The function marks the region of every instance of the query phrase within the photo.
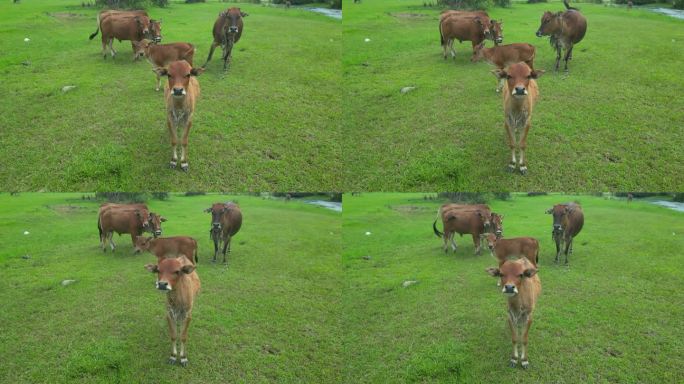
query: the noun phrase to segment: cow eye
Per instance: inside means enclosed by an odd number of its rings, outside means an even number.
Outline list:
[[[189,73],[185,75],[186,78],[190,78],[191,76],[191,74]]]

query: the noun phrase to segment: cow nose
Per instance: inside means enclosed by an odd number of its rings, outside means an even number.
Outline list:
[[[236,27],[231,26],[229,29],[229,32],[237,33],[238,32],[238,28]]]
[[[174,87],[173,90],[173,94],[176,96],[182,96],[183,94],[183,90],[182,88],[178,88]]]
[[[554,230],[560,230],[562,229],[561,226],[562,225],[555,225],[553,226]]]
[[[525,93],[525,88],[523,87],[517,87],[516,85],[515,90],[515,94],[518,95],[524,95]]]
[[[154,38],[154,41],[158,43],[162,41],[162,38],[159,36],[158,36]]]
[[[157,289],[162,290],[167,290],[168,284],[167,282],[159,281],[157,283]]]
[[[160,236],[162,233],[162,231],[160,230],[156,230],[154,233],[155,237]]]
[[[500,237],[502,235],[502,231],[501,230],[497,230],[495,233],[497,237]]]
[[[504,288],[505,293],[514,293],[515,291],[515,286],[513,285],[505,285]]]
[[[495,42],[499,44],[503,42],[503,37],[500,37],[496,39]]]
[[[542,33],[541,30],[539,30],[536,32],[536,36],[538,37],[542,37]]]

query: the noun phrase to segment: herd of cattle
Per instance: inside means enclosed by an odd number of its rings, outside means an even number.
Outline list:
[[[508,166],[509,172],[515,172],[516,167],[523,176],[528,170],[525,154],[533,107],[539,95],[536,79],[543,74],[543,70],[534,69],[535,46],[525,43],[518,43],[503,45],[502,21],[492,20],[485,11],[462,11],[448,10],[441,13],[439,23],[440,39],[445,60],[449,50],[455,59],[454,41],[471,41],[473,50],[472,61],[485,60],[497,68],[491,71],[498,79],[497,93],[503,89],[504,123],[507,135],[508,145],[511,151],[511,160]],[[585,35],[587,27],[586,18],[575,8],[569,6],[568,1],[564,0],[566,11],[554,13],[547,11],[542,15],[541,24],[536,33],[537,37],[550,36],[550,42],[557,54],[555,68],[559,69],[562,49],[564,52],[565,71],[568,71],[568,61],[572,59],[573,46],[581,41]],[[493,40],[495,47],[485,48],[485,40]],[[516,159],[516,150],[520,153]]]
[[[537,271],[539,260],[539,241],[533,237],[503,238],[503,215],[494,212],[486,205],[443,204],[438,211],[438,216],[433,223],[433,232],[444,240],[444,251],[448,252],[450,242],[454,252],[456,251],[455,234],[472,234],[476,254],[481,254],[481,242],[485,240],[491,253],[498,260],[498,267],[486,268],[489,274],[500,279],[503,294],[507,296],[508,306],[508,322],[512,336],[513,350],[510,365],[516,368],[518,360],[523,368],[530,367],[527,353],[528,335],[538,295],[541,291],[541,284]],[[565,253],[565,264],[568,264],[568,253],[572,254],[573,239],[581,230],[584,224],[584,216],[581,206],[575,202],[555,205],[545,213],[553,215],[552,238],[556,245],[555,263],[559,261],[560,254]],[[443,233],[437,229],[437,221],[441,218],[443,225]]]
[[[178,163],[178,130],[182,128],[180,166],[181,171],[189,171],[188,152],[188,137],[192,124],[192,117],[195,110],[196,101],[200,94],[199,83],[196,78],[204,71],[217,46],[221,45],[223,52],[223,67],[226,71],[231,60],[233,47],[239,40],[243,31],[243,17],[248,15],[235,6],[219,13],[213,27],[213,39],[207,60],[202,67],[193,67],[194,45],[186,42],[179,42],[161,45],[161,20],[152,20],[145,10],[124,11],[114,10],[101,11],[97,16],[97,30],[88,37],[92,40],[98,33],[101,33],[103,56],[106,60],[108,47],[113,59],[117,54],[113,46],[114,39],[131,41],[134,61],[141,57],[146,57],[151,64],[156,76],[156,91],[160,88],[162,75],[168,77],[168,83],[165,89],[165,96],[167,115],[167,126],[171,137],[172,157],[169,166],[175,169]]]
[[[194,300],[200,288],[200,280],[195,268],[198,260],[198,248],[196,239],[188,236],[160,237],[162,233],[161,223],[167,220],[160,215],[150,211],[146,204],[121,204],[105,203],[100,206],[98,217],[98,227],[101,249],[106,252],[108,242],[113,252],[116,246],[112,240],[113,232],[130,234],[135,252],[148,251],[157,257],[157,263],[144,265],[147,270],[157,274],[156,288],[167,293],[167,318],[172,346],[172,353],[169,359],[169,364],[174,364],[178,358],[177,342],[177,330],[180,325],[180,364],[184,366],[188,363],[186,348],[187,336]],[[214,255],[212,261],[216,262],[222,244],[223,263],[226,264],[226,253],[230,253],[231,238],[240,230],[242,223],[242,215],[239,206],[231,201],[226,203],[215,203],[204,211],[212,214],[210,236],[214,244]],[[151,238],[142,236],[143,232],[153,233]]]

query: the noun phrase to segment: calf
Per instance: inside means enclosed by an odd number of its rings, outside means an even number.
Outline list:
[[[171,62],[167,68],[160,68],[155,72],[160,76],[168,76],[168,83],[165,89],[165,97],[167,113],[167,126],[171,137],[171,141],[173,152],[172,159],[168,165],[172,168],[176,168],[178,158],[177,153],[178,139],[177,132],[179,127],[183,129],[183,135],[181,139],[182,152],[181,153],[181,169],[187,172],[189,168],[188,159],[188,137],[192,124],[192,119],[195,109],[196,100],[200,95],[200,85],[195,77],[200,75],[205,70],[202,68],[194,68],[185,60]]]
[[[537,267],[539,256],[539,243],[537,239],[530,237],[508,238],[510,239],[498,238],[495,234],[489,233],[484,235],[487,241],[488,247],[499,263],[499,267],[501,267],[505,261],[511,258],[515,258],[520,256],[525,257],[536,267]]]
[[[507,296],[508,312],[508,323],[511,331],[513,351],[509,366],[516,367],[519,359],[522,367],[526,370],[529,366],[527,351],[529,330],[532,322],[532,317],[538,296],[541,292],[541,283],[535,267],[526,257],[512,261],[504,261],[499,268],[487,268],[487,272],[492,276],[500,278],[500,283],[503,287],[501,292]]]
[[[451,52],[452,58],[456,58],[456,53],[453,47],[454,40],[459,40],[459,42],[468,41],[472,41],[473,51],[473,58],[474,58],[476,47],[484,41],[486,36],[485,33],[489,28],[485,25],[481,18],[477,17],[469,18],[462,18],[455,16],[449,16],[440,21],[440,37],[444,58],[447,59],[447,49]]]
[[[134,237],[146,232],[152,233],[154,237],[160,236],[162,233],[161,223],[167,221],[165,218],[149,210],[145,204],[123,204],[105,203],[100,206],[98,217],[98,229],[102,249],[106,252],[106,244],[108,241],[113,252],[115,247],[112,237],[114,232],[131,234],[133,244],[135,245],[135,241]]]
[[[198,261],[197,251],[198,249],[197,241],[192,237],[182,236],[159,238],[137,236],[135,243],[135,252],[147,251],[155,255],[158,259],[163,258],[175,258],[185,256],[195,265]]]
[[[473,239],[474,246],[476,250],[475,254],[479,255],[481,252],[481,236],[482,234],[493,230],[492,222],[492,212],[482,209],[452,209],[443,213],[442,217],[444,233],[440,232],[436,226],[436,219],[433,223],[433,230],[435,235],[444,239],[444,251],[448,253],[448,244],[450,240],[454,253],[456,250],[456,245],[454,241],[454,234],[458,232],[461,236],[464,234],[471,234]],[[501,216],[494,214],[499,221],[499,227],[501,223]]]
[[[210,238],[214,241],[215,251],[212,262],[216,262],[221,242],[223,242],[223,264],[226,264],[226,252],[230,253],[230,245],[232,237],[240,230],[242,223],[242,216],[241,211],[238,205],[229,201],[228,203],[215,203],[209,208],[205,209],[205,212],[211,213],[212,217],[210,233]]]
[[[553,215],[553,221],[552,238],[556,245],[557,253],[554,261],[558,263],[564,241],[565,245],[565,264],[568,264],[568,253],[572,253],[573,248],[572,246],[574,237],[580,232],[583,227],[584,219],[582,208],[579,204],[575,203],[556,204],[550,209],[545,212]]]
[[[496,69],[492,71],[497,78],[504,81],[503,94],[503,99],[505,123],[509,147],[511,151],[511,161],[508,166],[509,172],[514,172],[516,168],[516,148],[521,152],[518,161],[520,173],[524,176],[528,171],[525,156],[525,152],[527,145],[526,141],[530,125],[533,108],[539,95],[536,79],[540,77],[544,72],[543,70],[534,70],[524,63],[518,63],[510,66],[506,69]]]
[[[223,52],[224,72],[228,66],[230,64],[233,46],[239,41],[243,31],[243,22],[242,18],[249,15],[236,7],[232,7],[227,10],[220,13],[213,27],[213,40],[207,60],[203,66],[204,68],[211,59],[215,48],[220,45],[222,48]]]
[[[479,45],[475,54],[474,61],[478,61],[484,59],[489,63],[496,66],[500,71],[513,64],[520,62],[526,63],[532,70],[534,69],[533,62],[536,50],[534,46],[524,43],[513,43],[515,44],[501,45],[490,48],[485,48],[483,43]],[[495,92],[500,92],[504,84],[504,79],[500,78]]]
[[[154,38],[152,31],[149,17],[143,16],[110,15],[101,20],[98,20],[102,39],[102,53],[105,60],[108,45],[112,58],[117,54],[113,47],[113,40],[116,39],[120,41],[126,40],[135,41],[139,41],[145,38],[152,39]],[[94,38],[98,31],[90,35],[90,39]],[[135,47],[133,46],[134,54],[133,59],[138,58],[135,54]]]
[[[568,60],[572,60],[572,52],[574,45],[580,42],[586,34],[587,24],[586,18],[575,8],[569,6],[567,0],[563,0],[564,4],[567,10],[563,12],[552,13],[548,11],[544,12],[541,19],[541,24],[536,33],[537,37],[550,35],[550,43],[557,53],[555,68],[558,72],[561,55],[561,50],[565,49],[565,57],[564,55],[565,66],[564,70],[568,72]]]
[[[185,257],[178,258],[158,258],[158,264],[148,264],[144,267],[149,271],[157,274],[156,289],[167,293],[167,319],[172,346],[172,353],[168,361],[169,364],[175,364],[177,360],[177,352],[176,343],[178,326],[181,325],[180,364],[185,367],[188,363],[186,345],[188,337],[188,329],[192,316],[192,311],[194,302],[201,285],[200,280],[195,270],[195,266]]]
[[[182,42],[166,44],[155,44],[149,40],[145,39],[139,42],[134,42],[136,49],[136,55],[146,57],[151,64],[157,80],[156,91],[159,91],[161,84],[161,77],[158,71],[162,68],[167,66],[174,61],[185,60],[192,66],[195,49],[192,44]]]
[[[440,15],[440,23],[449,17],[454,17],[466,19],[480,18],[485,28],[484,33],[485,39],[493,41],[495,45],[501,44],[503,41],[502,27],[503,21],[492,20],[486,11],[472,11],[450,10],[445,10]]]

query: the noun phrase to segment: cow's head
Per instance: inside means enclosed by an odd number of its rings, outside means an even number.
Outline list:
[[[493,277],[500,277],[502,287],[502,293],[509,297],[515,296],[519,291],[519,289],[524,279],[533,277],[537,273],[537,269],[524,259],[521,259],[513,261],[505,261],[500,268],[489,267],[485,270]]]
[[[143,38],[151,39],[152,35],[150,29],[150,22],[149,18],[145,17],[136,16],[135,15],[134,20],[138,28],[139,33],[141,34]]]
[[[240,22],[242,18],[249,15],[239,9],[241,8],[233,7],[227,10],[220,13],[219,16],[225,18],[226,22],[224,25],[224,31],[229,34],[236,34],[240,32]]]
[[[222,203],[214,203],[211,207],[204,210],[206,212],[212,214],[211,229],[213,231],[222,231],[222,226],[221,219],[223,215],[231,210],[235,206],[231,203],[226,204]]]
[[[487,212],[483,212],[482,210],[477,210],[475,213],[480,219],[484,228],[484,232],[489,232],[492,223],[491,222],[491,213]]]
[[[167,221],[165,218],[155,213],[151,212],[150,211],[149,219],[149,223],[151,231],[155,237],[161,236],[162,232],[161,223]]]
[[[184,60],[176,61],[169,64],[168,68],[160,68],[156,70],[157,74],[168,77],[168,85],[173,97],[182,98],[187,94],[187,90],[189,86],[191,76],[198,76],[204,72],[204,68],[194,68]]]
[[[145,268],[152,273],[157,273],[157,280],[155,285],[158,290],[165,291],[171,291],[176,284],[179,278],[183,275],[192,273],[196,268],[192,265],[185,265],[181,262],[182,258],[158,258],[158,264],[149,264],[145,265]]]
[[[497,238],[501,238],[503,233],[503,221],[504,215],[501,215],[493,212],[491,213],[491,217],[492,229],[494,234]]]
[[[487,245],[491,252],[494,249],[499,238],[495,234],[491,233],[489,233],[482,235],[484,236],[487,243]]]
[[[149,55],[149,46],[154,43],[152,41],[147,39],[144,39],[140,41],[132,41],[132,43],[134,47],[135,53],[135,57],[138,58],[144,57]]]
[[[565,217],[576,209],[575,205],[563,204],[557,204],[552,207],[545,212],[553,216],[553,233],[562,233],[564,229],[563,226],[563,222]]]
[[[545,11],[541,19],[541,23],[539,28],[536,33],[536,37],[541,37],[546,35],[550,35],[556,32],[559,27],[561,13],[554,13],[547,11]]]
[[[150,232],[150,228],[149,221],[150,217],[148,211],[144,209],[135,209],[134,213],[139,222],[142,227],[143,231],[148,232]]]
[[[503,21],[501,20],[498,21],[494,20],[490,20],[490,29],[491,39],[494,41],[495,45],[500,45],[503,41],[503,36],[502,27]]]
[[[150,20],[150,32],[152,40],[156,43],[160,43],[162,41],[161,28],[161,24],[162,20],[157,20]]]
[[[545,70],[532,70],[526,63],[516,63],[508,67],[508,69],[497,69],[490,71],[499,79],[503,79],[507,81],[508,87],[514,97],[519,98],[527,97],[528,93],[528,88],[530,81],[538,78],[544,74]]]
[[[145,251],[149,250],[150,245],[150,241],[154,238],[150,237],[140,236],[136,236],[135,244],[134,246],[134,250],[136,253]]]
[[[478,27],[483,35],[484,35],[485,39],[492,39],[492,35],[490,29],[490,24],[489,24],[484,21],[478,16],[477,16],[472,19],[472,20]]]

